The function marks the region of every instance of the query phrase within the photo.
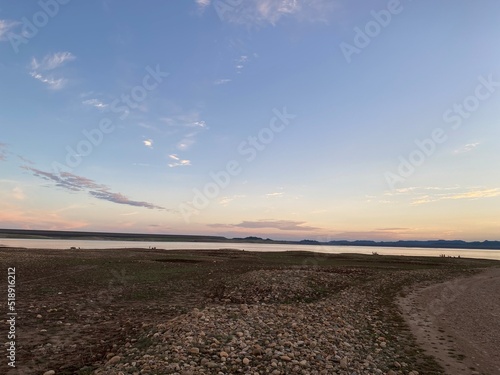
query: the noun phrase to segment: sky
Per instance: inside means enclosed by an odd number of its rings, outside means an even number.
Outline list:
[[[322,241],[341,239],[401,240],[430,239],[500,240],[500,48],[500,2],[495,0],[391,1],[303,0],[152,0],[141,2],[126,0],[45,0],[24,2],[0,0],[0,228],[10,228],[267,237],[275,239],[308,239]]]

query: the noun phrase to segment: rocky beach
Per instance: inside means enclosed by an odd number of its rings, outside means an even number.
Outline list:
[[[374,374],[403,375],[462,373],[493,374],[490,367],[469,365],[466,347],[463,353],[448,353],[466,368],[465,372],[449,372],[446,364],[415,331],[409,319],[416,307],[438,320],[447,314],[464,292],[458,283],[450,290],[458,294],[452,299],[448,294],[436,293],[426,299],[423,308],[415,294],[442,283],[498,271],[498,262],[472,259],[408,257],[346,254],[330,255],[301,252],[255,253],[227,249],[216,251],[172,251],[129,249],[111,250],[50,250],[0,249],[3,268],[15,266],[18,273],[18,293],[19,327],[17,369],[2,369],[7,374],[172,374],[185,375],[208,374],[326,374],[351,375]],[[414,307],[406,311],[399,301],[412,299],[405,306]],[[457,342],[453,336],[446,336],[449,344]]]

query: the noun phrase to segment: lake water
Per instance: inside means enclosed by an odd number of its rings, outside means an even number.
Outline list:
[[[443,249],[439,248],[420,248],[386,247],[340,246],[306,245],[271,244],[239,243],[184,242],[156,242],[134,241],[103,241],[81,240],[52,240],[10,239],[0,238],[0,246],[35,248],[44,249],[68,249],[71,247],[79,247],[83,249],[133,248],[142,248],[147,249],[151,247],[168,250],[197,249],[217,249],[226,248],[254,251],[310,251],[335,254],[342,253],[352,253],[369,254],[376,252],[381,255],[402,255],[425,256],[438,256],[442,254],[449,256],[459,256],[463,258],[472,258],[500,260],[500,250]]]

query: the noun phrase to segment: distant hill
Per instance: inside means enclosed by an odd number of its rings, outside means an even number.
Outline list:
[[[468,242],[460,240],[436,240],[414,241],[381,241],[359,240],[352,241],[342,240],[335,240],[326,242],[322,242],[306,239],[298,241],[290,241],[266,239],[254,236],[239,238],[228,238],[221,236],[189,235],[153,234],[123,233],[87,232],[75,231],[58,231],[36,230],[6,229],[0,229],[0,238],[52,239],[106,240],[127,241],[176,242],[199,242],[244,243],[293,244],[308,245],[359,246],[382,247],[404,247],[427,248],[444,248],[467,249],[500,250],[500,241],[482,241]]]
[[[35,230],[26,230],[0,229],[0,238],[12,238],[47,239],[63,239],[70,240],[74,239],[85,240],[105,240],[128,241],[149,241],[160,242],[164,241],[177,242],[228,242],[227,238],[219,236],[187,235],[174,235],[152,234],[122,233],[89,232],[73,231],[57,231]]]
[[[460,240],[436,240],[414,241],[378,241],[380,242],[366,240],[350,241],[329,241],[328,244],[338,246],[366,246],[399,247],[437,248],[473,249],[490,249],[500,250],[500,241],[485,241],[481,242],[477,241],[473,242],[468,242]]]

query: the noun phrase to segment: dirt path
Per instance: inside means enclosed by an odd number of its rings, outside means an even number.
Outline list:
[[[497,352],[500,347],[500,268],[493,268],[472,277],[458,279],[417,290],[399,301],[406,320],[410,326],[420,345],[430,354],[436,357],[446,369],[448,374],[486,374],[491,375],[500,374],[500,357]]]

